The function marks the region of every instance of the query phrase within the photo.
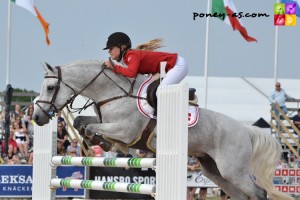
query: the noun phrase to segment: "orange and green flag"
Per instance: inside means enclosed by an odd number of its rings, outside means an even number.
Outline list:
[[[35,6],[33,0],[11,0],[11,2],[12,2],[19,6],[24,8],[30,12],[39,19],[40,22],[43,27],[43,28],[45,32],[47,45],[50,45],[50,41],[48,35],[49,37],[49,23],[43,18],[38,10]]]

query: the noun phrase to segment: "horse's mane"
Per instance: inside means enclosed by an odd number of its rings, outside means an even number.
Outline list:
[[[164,47],[163,44],[163,39],[161,38],[157,38],[152,40],[151,40],[145,43],[139,45],[134,49],[143,50],[153,51],[162,47]]]
[[[102,65],[104,61],[102,60],[77,60],[79,61],[74,61],[67,64],[63,65],[63,67],[71,67],[75,65],[87,65],[91,66],[100,65],[100,66]]]

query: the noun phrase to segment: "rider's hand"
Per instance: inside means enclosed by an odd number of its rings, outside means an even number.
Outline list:
[[[113,67],[110,61],[108,60],[106,61],[104,62],[106,63],[104,63],[107,68],[112,69],[113,69]]]

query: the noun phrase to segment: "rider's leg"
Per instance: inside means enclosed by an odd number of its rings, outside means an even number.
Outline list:
[[[166,76],[165,76],[160,85],[162,86],[166,85],[177,84],[182,80],[183,80],[186,75],[187,75],[188,71],[188,66],[184,58],[178,56],[175,66],[167,72]]]

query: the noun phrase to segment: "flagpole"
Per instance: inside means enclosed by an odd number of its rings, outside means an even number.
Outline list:
[[[205,45],[205,49],[204,72],[205,83],[204,92],[205,96],[204,101],[204,108],[207,108],[207,101],[208,79],[208,49],[209,33],[209,25],[210,19],[209,15],[206,19],[206,30]],[[210,13],[211,7],[211,0],[208,0],[207,9],[207,13]]]
[[[275,83],[277,82],[278,78],[278,37],[279,27],[277,26],[275,26],[275,44],[274,59],[274,79]],[[277,3],[279,3],[279,0],[277,0]]]
[[[10,67],[11,51],[11,0],[8,0],[8,21],[7,38],[7,58],[6,75],[6,85],[8,85],[10,81]]]
[[[276,84],[278,77],[278,26],[276,26],[275,29],[275,45],[274,60],[274,80]]]

